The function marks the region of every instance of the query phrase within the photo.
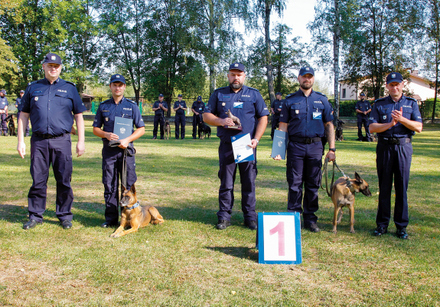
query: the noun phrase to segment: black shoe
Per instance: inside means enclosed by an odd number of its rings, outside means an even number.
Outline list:
[[[245,221],[245,225],[250,229],[253,230],[257,230],[258,226],[256,221],[254,220],[250,220],[252,221]]]
[[[305,225],[305,229],[307,229],[312,232],[316,232],[314,233],[320,232],[320,230],[316,223],[314,222],[309,223],[311,224]]]
[[[157,137],[153,137],[152,139],[157,139]]]
[[[374,231],[373,235],[376,236],[380,236],[386,233],[387,233],[387,227],[378,226]]]
[[[118,224],[113,222],[114,223],[110,222],[103,222],[105,223],[101,224],[101,227],[104,228],[109,228],[113,227],[118,226]]]
[[[38,224],[42,224],[42,221],[39,222],[35,220],[31,219],[29,221],[24,224],[23,225],[23,229],[27,230],[33,228]]]
[[[406,228],[399,228],[401,229],[397,229],[396,234],[398,238],[403,239],[408,239],[409,237],[406,231]]]
[[[64,229],[70,229],[72,226],[72,222],[68,220],[65,220],[61,221],[61,224]]]
[[[227,227],[231,226],[231,225],[230,221],[223,220],[219,220],[218,224],[216,226],[217,229],[222,230],[226,229]]]
[[[193,139],[196,139],[196,137],[193,137]]]

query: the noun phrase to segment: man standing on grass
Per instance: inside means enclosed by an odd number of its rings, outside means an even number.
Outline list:
[[[395,201],[394,220],[397,230],[396,234],[399,239],[408,239],[408,235],[406,229],[409,221],[407,195],[412,155],[412,137],[416,132],[420,133],[423,128],[422,120],[416,100],[403,95],[404,84],[402,74],[395,72],[391,72],[386,79],[386,87],[390,96],[376,100],[370,118],[370,123],[369,128],[371,133],[377,133],[378,137],[376,152],[377,157],[376,161],[379,185],[379,200],[376,221],[377,227],[374,232],[375,237],[386,233],[389,223],[391,215],[391,195],[394,176]]]
[[[28,198],[29,221],[22,226],[26,230],[32,228],[43,222],[43,214],[46,208],[47,182],[49,174],[49,168],[51,163],[56,181],[56,214],[64,230],[72,227],[72,217],[71,209],[73,202],[73,192],[71,186],[72,163],[71,139],[70,135],[74,117],[77,125],[78,141],[75,151],[79,157],[85,153],[84,119],[82,114],[86,109],[74,84],[59,78],[62,68],[62,59],[56,54],[48,52],[42,64],[45,78],[32,83],[28,86],[22,99],[21,113],[18,123],[18,141],[17,150],[20,156],[24,159],[26,147],[24,141],[24,133],[26,125],[30,117],[33,131],[31,141],[31,172],[33,183],[29,191]]]
[[[368,100],[365,100],[365,94],[361,92],[360,96],[360,100],[358,101],[357,102],[355,107],[357,116],[358,137],[357,141],[362,141],[364,140],[369,142],[371,141],[371,137],[369,129],[368,115],[371,111],[371,106]],[[365,140],[362,134],[362,126],[366,127],[365,128],[366,134]]]
[[[154,122],[153,135],[153,139],[157,139],[157,137],[158,127],[160,123],[160,139],[164,139],[165,118],[165,114],[168,110],[168,106],[164,98],[163,94],[160,94],[158,99],[160,100],[154,102],[152,109],[155,113]]]
[[[289,187],[287,208],[289,212],[301,212],[303,217],[304,227],[312,232],[320,232],[317,222],[318,218],[315,213],[319,210],[318,195],[321,179],[321,174],[323,147],[322,139],[325,135],[330,146],[326,158],[330,161],[335,161],[335,138],[332,112],[332,108],[328,101],[326,96],[318,92],[313,91],[314,77],[314,70],[310,67],[304,67],[299,70],[298,80],[301,88],[296,92],[286,97],[280,117],[280,130],[288,133],[289,141],[287,151],[286,175]],[[274,160],[281,160],[279,154]],[[305,190],[303,200],[303,185]]]
[[[222,230],[231,225],[230,220],[234,203],[234,185],[237,167],[239,168],[241,181],[242,197],[242,210],[244,215],[245,225],[252,230],[257,230],[257,215],[255,211],[256,204],[255,189],[255,180],[257,175],[256,158],[256,148],[267,126],[269,112],[263,99],[258,90],[245,86],[244,83],[246,74],[244,65],[240,63],[234,63],[230,65],[228,76],[229,86],[217,89],[211,96],[209,100],[208,105],[203,114],[203,118],[206,123],[213,126],[217,126],[217,135],[220,139],[219,154],[219,163],[220,169],[218,175],[220,179],[221,183],[219,191],[219,202],[218,221],[216,228]],[[249,133],[251,137],[251,142],[248,146],[254,150],[255,161],[239,163],[238,166],[235,162],[231,141],[231,136]],[[234,121],[227,114],[228,111],[240,119],[242,126],[242,131],[227,128],[234,125]]]
[[[186,118],[185,113],[187,109],[186,103],[182,98],[182,94],[178,94],[178,101],[174,102],[175,120],[175,138],[179,140],[179,131],[180,133],[181,139],[185,139],[185,132]]]
[[[0,90],[0,117],[1,127],[0,127],[2,136],[3,135],[6,136],[8,135],[7,130],[7,125],[5,120],[7,116],[8,110],[8,101],[6,97],[6,92],[3,88],[3,90]]]
[[[126,188],[129,189],[136,182],[137,178],[135,170],[135,150],[132,142],[136,140],[145,133],[145,125],[140,113],[138,106],[132,101],[125,98],[124,94],[126,87],[126,82],[124,77],[120,74],[116,74],[111,77],[109,86],[112,93],[112,98],[101,103],[97,111],[93,125],[93,131],[94,135],[101,137],[103,142],[102,157],[102,181],[104,185],[105,213],[105,222],[100,226],[104,228],[117,226],[119,218],[119,178],[126,175]],[[114,133],[115,117],[118,117],[131,120],[130,135],[123,139],[119,140],[119,136]],[[126,161],[127,174],[122,174],[122,168],[124,157]],[[119,141],[117,146],[112,146],[111,141]],[[134,132],[133,125],[137,128]],[[124,154],[125,149],[127,151],[125,156]]]

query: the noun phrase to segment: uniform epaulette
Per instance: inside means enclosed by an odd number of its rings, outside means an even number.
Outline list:
[[[247,88],[253,90],[260,92],[259,91],[259,90],[255,88],[249,87]]]
[[[131,100],[126,98],[127,101],[131,103],[135,104],[137,103]]]
[[[65,81],[65,82],[72,85],[76,87],[76,84],[72,82],[63,80]]]
[[[315,92],[313,93],[315,93],[322,96],[326,97],[326,95],[320,92],[313,91]]]
[[[286,95],[285,99],[286,99],[292,96],[293,95],[295,94],[293,93]]]
[[[376,103],[382,101],[383,101],[388,97],[383,97],[378,99],[377,99],[373,102]]]
[[[29,82],[28,85],[29,86],[33,84],[38,82],[40,80],[36,80],[36,81]]]
[[[406,96],[404,97],[408,100],[411,100],[415,102],[417,102],[417,100],[416,99],[411,97],[406,97]]]

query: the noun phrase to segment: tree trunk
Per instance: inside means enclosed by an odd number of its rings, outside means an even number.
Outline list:
[[[268,90],[270,98],[270,103],[272,103],[275,99],[274,87],[273,76],[273,70],[271,56],[270,30],[270,19],[271,9],[270,5],[267,0],[266,0],[265,19],[265,27],[264,25],[265,32],[265,36],[266,58],[266,67],[267,71],[266,73],[268,85]]]
[[[333,57],[334,67],[334,96],[335,106],[334,119],[335,127],[337,121],[339,118],[339,61],[340,37],[340,27],[339,4],[339,0],[334,0],[335,14],[335,27],[333,35],[333,53],[334,59]]]

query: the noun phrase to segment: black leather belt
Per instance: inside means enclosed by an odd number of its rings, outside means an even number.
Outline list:
[[[307,144],[311,144],[316,142],[320,142],[322,138],[318,137],[309,138],[305,137],[299,137],[289,136],[289,140],[293,142],[295,142]]]
[[[61,134],[57,135],[45,134],[37,132],[34,132],[33,135],[34,135],[41,138],[47,139],[51,139],[60,137],[65,135],[66,133]]]
[[[402,138],[392,137],[379,137],[379,142],[382,143],[390,145],[402,145],[404,144],[411,143],[411,138],[401,137]]]

